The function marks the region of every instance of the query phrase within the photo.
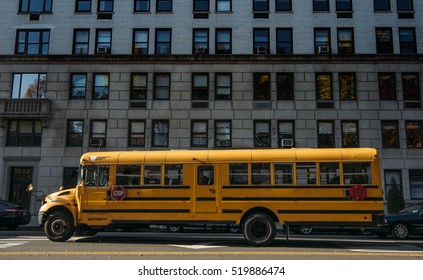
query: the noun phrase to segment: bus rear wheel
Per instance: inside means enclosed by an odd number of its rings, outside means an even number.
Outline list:
[[[63,211],[58,211],[60,212],[55,212],[49,215],[44,225],[44,229],[47,236],[49,240],[56,242],[62,242],[68,240],[73,234],[75,230],[71,217],[67,213]]]
[[[267,246],[272,243],[275,238],[276,234],[276,227],[275,223],[272,218],[267,215],[263,213],[255,213],[249,216],[248,216],[243,225],[243,231],[244,237],[249,244],[255,246]]]

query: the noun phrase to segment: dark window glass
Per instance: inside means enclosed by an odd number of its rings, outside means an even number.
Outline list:
[[[292,54],[293,52],[292,32],[292,28],[278,28],[276,31],[277,39],[276,37],[277,42],[276,51],[277,49],[277,54]]]
[[[191,147],[207,147],[208,145],[208,122],[206,121],[192,121],[191,126]]]
[[[39,54],[45,55],[49,53],[49,49],[50,31],[48,30],[17,30],[17,39],[15,53],[18,54],[36,55]]]
[[[209,90],[208,73],[194,73],[196,74],[192,74],[192,100],[209,100]]]
[[[110,74],[94,74],[94,85],[93,96],[93,100],[105,100],[109,99],[110,78]]]
[[[113,12],[113,0],[98,0],[98,12]]]
[[[270,76],[270,74],[268,73],[254,73],[254,100],[270,100],[271,98]]]
[[[91,12],[91,8],[92,2],[91,0],[76,0],[76,4],[75,11],[78,12]]]
[[[52,4],[53,0],[20,0],[19,12],[24,13],[48,13],[52,12]]]
[[[73,147],[82,147],[83,145],[83,141],[84,121],[82,120],[68,120],[66,146]]]
[[[147,29],[134,29],[133,38],[133,54],[138,54],[147,55],[149,50],[148,45],[149,47],[149,30]]]
[[[269,0],[253,0],[253,11],[257,12],[268,11],[269,11]]]
[[[171,30],[169,29],[156,29],[156,43],[155,54],[171,54]]]
[[[207,29],[194,29],[193,32],[193,53],[196,54],[205,54],[209,53],[209,30]]]
[[[395,77],[395,73],[380,73],[378,74],[379,94],[379,99],[382,100],[395,100],[397,99],[396,94]]]
[[[359,147],[358,121],[342,121],[341,127],[342,131],[342,147]]]
[[[330,73],[316,73],[316,94],[317,104],[318,108],[333,108],[333,99],[332,78],[332,74]]]
[[[170,74],[168,73],[156,73],[154,76],[154,99],[157,100],[166,100],[170,99]]]
[[[403,96],[404,100],[409,101],[420,101],[421,99],[419,83],[419,73],[402,73],[402,82]]]
[[[406,134],[407,148],[422,148],[422,137],[423,133],[422,126],[422,121],[407,121],[405,122],[406,130]]]
[[[400,28],[399,31],[400,51],[401,54],[416,54],[417,52],[415,29],[413,28]]]
[[[107,121],[103,120],[92,120],[91,122],[90,139],[89,146],[102,147],[106,146],[107,130]]]
[[[314,39],[315,47],[315,53],[318,54],[324,54],[332,52],[330,47],[331,45],[330,33],[330,29],[328,28],[315,28],[314,32],[315,40]]]
[[[254,147],[271,147],[271,138],[270,121],[255,121],[254,124]]]
[[[385,148],[399,148],[399,132],[398,121],[382,121],[382,147]]]
[[[338,37],[338,53],[341,54],[354,54],[355,52],[354,39],[353,29],[351,28],[339,28],[337,33]]]
[[[413,11],[413,0],[397,0],[397,10],[400,11]]]
[[[157,0],[157,4],[156,9],[157,12],[171,12],[172,10],[172,0]]]
[[[6,146],[25,147],[41,147],[42,131],[42,122],[37,120],[9,120],[8,123],[7,137],[6,142]]]
[[[216,40],[215,53],[218,54],[230,54],[232,53],[231,46],[231,40],[232,34],[231,29],[216,29]]]
[[[85,99],[86,97],[87,78],[87,74],[85,73],[72,73],[71,76],[71,84],[70,99]]]
[[[145,73],[132,73],[131,86],[131,92],[130,99],[133,100],[146,100],[147,98],[147,91],[148,75]]]
[[[336,0],[336,10],[339,11],[352,11],[352,0]]]
[[[356,77],[355,73],[339,73],[339,85],[340,99],[343,100],[357,100],[356,87]]]
[[[214,167],[212,166],[199,166],[198,169],[198,184],[201,185],[213,185],[214,183]]]
[[[110,54],[111,52],[112,34],[112,30],[97,30],[96,33],[96,54]]]
[[[411,169],[409,170],[410,190],[410,198],[413,200],[422,200],[423,198],[423,169]]]
[[[318,147],[320,148],[324,148],[335,147],[335,142],[334,125],[333,121],[318,121]]]
[[[292,0],[275,0],[275,10],[278,11],[292,11]]]
[[[374,10],[377,11],[390,11],[390,0],[374,0]]]
[[[154,120],[152,124],[152,146],[155,147],[168,147],[169,145],[169,121],[165,120]]]
[[[392,54],[393,52],[392,28],[376,28],[376,43],[377,53],[380,54]]]
[[[89,39],[90,31],[87,29],[82,29],[80,30],[74,30],[74,37],[73,54],[84,55],[89,53]]]
[[[278,73],[277,76],[277,99],[280,100],[293,100],[294,98],[294,74],[292,73]]]
[[[131,120],[129,123],[129,141],[128,146],[133,147],[144,147],[145,145],[145,121],[135,120]]]
[[[63,170],[63,180],[62,184],[64,188],[65,189],[74,188],[76,187],[78,183],[79,169],[78,167],[64,167]]]
[[[209,0],[194,0],[193,6],[194,6],[193,8],[195,12],[200,12],[209,11]]]
[[[261,29],[255,29],[253,30],[254,42],[254,54],[268,54],[270,45],[269,42],[269,29],[265,29],[259,28]]]
[[[231,99],[232,91],[232,77],[231,73],[216,73],[215,76],[215,99],[218,100],[229,100]]]
[[[150,0],[135,0],[134,3],[134,11],[137,12],[149,12],[150,10]]]
[[[313,0],[313,10],[316,11],[328,11],[330,10],[329,5],[329,0]]]

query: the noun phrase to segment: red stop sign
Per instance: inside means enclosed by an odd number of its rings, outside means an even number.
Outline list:
[[[111,191],[111,195],[112,199],[119,201],[124,199],[126,196],[126,189],[121,186],[115,186]]]

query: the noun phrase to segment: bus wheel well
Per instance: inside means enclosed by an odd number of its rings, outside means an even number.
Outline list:
[[[267,208],[263,207],[255,207],[257,208],[253,208],[244,213],[241,219],[240,224],[243,225],[246,218],[248,218],[251,214],[256,213],[262,213],[268,215],[275,223],[278,222],[279,222],[279,220],[275,213]]]
[[[59,206],[58,206],[50,208],[46,213],[45,211],[42,221],[42,223],[43,225],[46,221],[49,215],[50,215],[55,212],[66,212],[72,220],[73,222],[74,220],[74,216],[70,210],[65,207]]]

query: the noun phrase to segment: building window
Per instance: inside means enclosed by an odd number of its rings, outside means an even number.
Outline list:
[[[271,136],[270,121],[255,121],[254,124],[254,147],[261,147],[259,148],[267,147],[271,147]]]
[[[147,92],[148,74],[146,73],[132,73],[131,80],[131,89],[130,100],[137,101],[142,100],[146,100],[147,98]]]
[[[219,12],[228,12],[232,11],[232,0],[216,0],[216,11]]]
[[[156,41],[155,54],[171,54],[171,29],[156,29]]]
[[[231,121],[221,120],[217,120],[219,121],[215,121],[215,147],[231,147],[232,144],[231,139],[232,139],[231,134]]]
[[[193,11],[196,12],[208,12],[209,10],[209,0],[192,0],[194,1],[193,6]]]
[[[278,11],[292,11],[292,0],[275,0],[275,10]]]
[[[354,73],[339,73],[339,85],[340,99],[343,100],[357,100],[356,85],[356,74]]]
[[[209,30],[207,29],[194,29],[193,32],[193,54],[208,54],[209,52]]]
[[[402,73],[402,85],[404,104],[404,108],[420,108],[421,106],[421,99],[419,83],[419,73]]]
[[[379,99],[382,100],[395,100],[397,99],[396,94],[396,90],[395,73],[379,73],[378,75],[379,95]]]
[[[254,100],[271,100],[271,94],[270,77],[270,73],[254,73]]]
[[[354,35],[353,28],[338,28],[337,32],[338,40],[338,53],[341,54],[354,54],[355,52],[354,39]]]
[[[278,124],[278,147],[295,147],[295,122],[293,121],[279,121]]]
[[[154,99],[157,100],[169,100],[170,98],[170,73],[155,73],[154,76]]]
[[[149,51],[149,30],[147,29],[134,29],[133,34],[133,54],[138,54],[147,55]]]
[[[293,54],[293,47],[292,32],[292,28],[277,28],[276,31],[276,41],[277,39],[276,45],[277,43],[276,48],[277,54]]]
[[[356,121],[342,121],[341,123],[342,137],[342,147],[359,147],[359,139],[358,126],[358,122]]]
[[[385,192],[385,196],[387,196],[391,188],[395,185],[398,187],[401,192],[403,191],[402,180],[402,175],[401,170],[385,170],[384,172]]]
[[[269,40],[269,29],[261,28],[256,28],[253,30],[254,42],[254,54],[268,54],[269,52],[270,45]]]
[[[416,54],[417,52],[415,29],[416,28],[399,28],[399,33],[400,53],[403,54]]]
[[[108,29],[100,29],[96,30],[96,49],[95,53],[98,54],[110,54],[111,52],[112,34],[112,30]]]
[[[218,100],[231,100],[232,88],[232,77],[231,73],[216,73],[215,76],[215,99]]]
[[[207,73],[196,73],[192,74],[192,100],[209,100],[209,74]]]
[[[73,52],[71,53],[81,55],[85,55],[89,53],[89,40],[90,30],[88,29],[76,29],[75,28],[74,33]]]
[[[93,96],[93,100],[107,100],[109,97],[110,79],[110,74],[106,73],[98,73],[94,74],[94,81]]]
[[[381,126],[382,124],[382,148],[399,148],[399,132],[398,121],[382,121]]]
[[[17,30],[17,40],[16,45],[15,54],[24,54],[33,55],[40,54],[45,55],[49,53],[49,49],[50,31],[48,30]]]
[[[42,122],[38,120],[9,120],[7,133],[6,146],[25,147],[41,147],[42,131]]]
[[[114,1],[112,0],[98,0],[98,7],[97,11],[100,12],[113,12],[113,7]]]
[[[414,9],[413,4],[413,0],[396,0],[397,4],[397,11],[406,12],[412,12]]]
[[[374,0],[374,10],[377,11],[389,11],[391,10],[390,5],[390,0]]]
[[[67,127],[66,147],[82,147],[83,145],[84,120],[68,120]]]
[[[70,99],[85,99],[86,97],[87,78],[87,74],[85,73],[72,73],[71,76],[71,82]]]
[[[46,97],[46,81],[47,75],[44,73],[27,73],[23,74],[14,74],[13,77],[12,98],[16,99],[23,98],[28,98],[37,99]]]
[[[134,3],[134,12],[149,12],[150,10],[150,0],[135,0]]]
[[[152,146],[155,147],[168,147],[169,145],[168,140],[169,142],[169,121],[165,120],[154,120],[152,123]]]
[[[269,0],[253,0],[253,10],[254,18],[268,18],[269,16]]]
[[[405,121],[406,133],[406,138],[407,148],[422,148],[422,137],[423,133],[422,126],[422,121]]]
[[[232,34],[231,29],[216,29],[216,40],[215,53],[218,54],[230,54],[232,53],[231,40]]]
[[[352,0],[336,0],[336,11],[341,11],[345,12],[345,11],[349,12],[352,11]]]
[[[315,53],[318,54],[326,54],[331,52],[331,47],[330,49],[331,43],[330,32],[330,28],[315,28],[314,31],[314,39]]]
[[[330,11],[329,0],[313,0],[313,11]]]
[[[21,13],[51,13],[52,11],[52,4],[53,0],[20,0],[19,11]]]
[[[65,189],[75,188],[77,186],[78,182],[79,168],[77,167],[64,167],[63,170],[63,178],[62,185],[64,188]]]
[[[409,171],[410,191],[410,198],[413,200],[422,200],[423,198],[423,169],[410,169]]]
[[[377,54],[393,54],[393,46],[392,33],[392,29],[390,28],[376,28],[376,42]]]
[[[145,147],[145,121],[136,120],[133,120],[129,121],[129,135],[128,140],[129,138],[128,146],[131,147]]]
[[[76,0],[75,12],[91,12],[91,8],[92,2],[91,0]]]
[[[171,12],[172,10],[172,0],[157,0],[156,5],[156,12]]]
[[[333,121],[332,121],[318,121],[318,147],[321,148],[328,148],[335,147],[334,123]]]
[[[294,100],[294,74],[292,73],[277,73],[277,100]]]
[[[107,126],[107,121],[103,120],[92,120],[91,123],[90,137],[89,146],[92,147],[102,147],[106,146]]]
[[[208,122],[206,121],[192,121],[191,124],[191,147],[207,147],[208,145]]]
[[[332,76],[332,74],[330,73],[316,73],[316,91],[317,107],[320,108],[334,108],[333,99]]]

